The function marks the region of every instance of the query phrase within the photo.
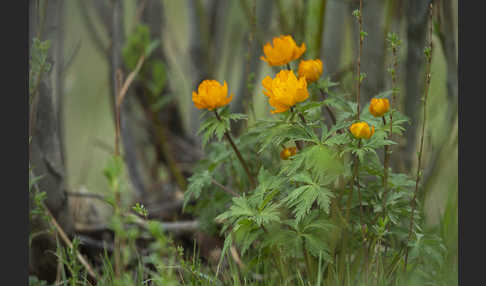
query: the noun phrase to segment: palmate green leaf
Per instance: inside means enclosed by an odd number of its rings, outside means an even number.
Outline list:
[[[205,116],[206,118],[201,125],[197,133],[198,135],[202,135],[202,146],[205,147],[208,142],[212,137],[216,135],[216,136],[219,141],[227,130],[229,130],[229,126],[225,124],[225,121],[221,122],[213,115],[208,112],[204,112],[201,117]]]
[[[192,197],[196,199],[200,196],[202,190],[206,187],[210,185],[211,185],[212,178],[211,173],[207,170],[204,171],[196,173],[188,179],[189,184],[187,189],[184,193],[184,197],[183,210]]]
[[[221,140],[225,133],[230,130],[230,120],[238,120],[247,119],[247,115],[237,113],[231,114],[228,108],[223,108],[218,113],[221,119],[221,121],[218,120],[214,114],[210,114],[213,112],[207,112],[203,113],[201,117],[207,117],[201,125],[197,133],[198,135],[202,135],[203,138],[202,143],[203,147],[205,147],[208,141],[214,136],[219,140]]]
[[[228,211],[225,212],[219,215],[215,218],[217,221],[232,220],[236,220],[240,218],[241,217],[245,218],[249,217],[253,217],[254,213],[253,209],[250,207],[248,199],[244,196],[240,197],[237,197],[233,198],[233,204]]]
[[[310,213],[312,206],[316,200],[320,209],[329,214],[330,199],[333,197],[332,191],[325,187],[315,183],[308,174],[301,173],[296,175],[292,180],[296,182],[303,183],[304,185],[297,188],[290,192],[288,196],[283,199],[284,204],[293,209],[292,211],[296,218],[297,223],[301,221],[304,217]]]
[[[297,221],[300,221],[305,215],[309,213],[313,203],[317,198],[317,193],[313,187],[309,185],[305,185],[295,189],[291,192],[289,194],[283,201],[288,207],[293,208],[293,212],[295,216]]]
[[[278,188],[284,183],[285,179],[279,176],[273,175],[262,166],[258,174],[258,185],[254,193],[251,197],[251,199],[254,204],[259,206],[258,209],[261,210],[266,207],[266,205],[279,193]]]
[[[251,199],[246,198],[244,195],[240,197],[233,197],[233,204],[229,210],[219,215],[215,219],[218,221],[226,221],[231,224],[238,225],[241,220],[247,220],[252,222],[259,227],[273,222],[280,222],[280,213],[278,209],[278,204],[272,203],[268,203],[263,209],[259,209],[258,206],[253,203]]]

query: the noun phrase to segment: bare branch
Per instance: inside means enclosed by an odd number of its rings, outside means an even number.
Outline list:
[[[69,248],[73,249],[73,244],[59,224],[58,225],[57,221],[47,207],[44,204],[44,208],[46,212],[50,218],[51,222],[62,239],[68,246]],[[93,268],[89,263],[79,251],[77,251],[76,255],[78,259],[85,268],[90,276],[95,279],[98,279],[97,275]]]
[[[223,190],[227,193],[233,196],[239,197],[240,195],[231,189],[221,184],[214,179],[212,179],[211,183]]]

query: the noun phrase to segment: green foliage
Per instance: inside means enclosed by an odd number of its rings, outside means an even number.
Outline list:
[[[329,255],[329,246],[323,238],[329,238],[329,232],[334,230],[334,225],[321,214],[317,210],[313,210],[299,222],[295,220],[286,220],[282,222],[285,228],[279,230],[271,233],[266,243],[272,246],[281,247],[286,257],[297,258],[302,255],[302,245],[305,245],[305,250],[308,250],[313,256],[322,258],[326,261],[331,261],[332,259]]]
[[[108,200],[114,211],[109,220],[109,227],[124,246],[119,248],[123,272],[117,278],[114,255],[105,253],[101,264],[99,285],[360,285],[399,285],[412,281],[420,285],[443,285],[458,284],[449,274],[457,262],[451,251],[458,232],[451,239],[445,235],[457,226],[457,198],[450,199],[438,230],[423,227],[422,201],[418,201],[411,225],[412,210],[411,203],[416,180],[389,167],[386,171],[379,155],[385,147],[396,144],[409,122],[405,115],[393,108],[385,117],[387,123],[369,114],[369,104],[361,107],[360,119],[375,127],[375,132],[370,139],[357,140],[349,131],[350,125],[356,121],[358,106],[355,100],[355,89],[348,89],[327,77],[308,85],[309,98],[286,112],[272,115],[270,120],[256,120],[232,140],[249,166],[250,174],[246,173],[228,140],[232,122],[247,119],[246,114],[233,114],[228,107],[206,112],[198,133],[202,138],[204,158],[197,162],[184,195],[183,211],[196,215],[201,231],[224,238],[216,270],[199,260],[195,243],[191,259],[181,246],[177,246],[164,229],[164,223],[148,219],[148,211],[142,203],[126,204],[121,200],[124,178],[124,162],[120,156],[111,158],[103,172],[111,191]],[[146,59],[137,77],[138,86],[147,97],[150,109],[157,113],[175,100],[173,95],[162,96],[168,85],[168,68],[155,51],[161,43],[152,39],[149,26],[139,24],[128,37],[121,53],[127,70],[134,70],[143,55]],[[57,254],[63,265],[62,278],[66,285],[86,285],[86,271],[76,257],[80,240],[74,239],[72,249],[62,247],[58,241]],[[32,95],[41,76],[50,70],[47,54],[49,43],[33,40],[29,88]],[[45,215],[43,204],[47,194],[35,189],[35,183],[42,177],[28,178],[32,204],[31,216]],[[396,33],[389,33],[386,40],[393,52],[402,45]],[[250,73],[245,84],[249,95],[255,91],[255,73]],[[279,155],[283,148],[298,147],[295,155],[283,160]],[[376,98],[391,98],[400,90],[396,87],[376,94]],[[409,265],[402,276],[405,249],[409,249]],[[29,285],[48,285],[34,277],[29,277]],[[318,30],[314,22],[307,35],[316,34]],[[352,14],[361,22],[361,10],[355,10]],[[429,47],[424,52],[428,60],[433,56]],[[336,122],[329,120],[328,109],[335,115]],[[256,187],[250,186],[248,176],[256,180]],[[360,30],[360,40],[366,39],[367,32]],[[314,45],[308,45],[308,52],[316,53]],[[362,82],[369,75],[361,73],[358,80]],[[389,71],[394,78],[397,72],[392,66]],[[390,132],[390,115],[393,115],[393,128]],[[312,1],[312,7],[318,7],[319,1]]]
[[[300,222],[305,216],[309,214],[312,206],[316,202],[320,209],[329,215],[329,210],[330,200],[333,195],[331,190],[313,181],[309,174],[301,173],[294,176],[291,180],[296,183],[299,187],[290,192],[288,196],[284,199],[284,203],[293,210],[296,218],[296,222]]]
[[[189,202],[192,196],[194,199],[200,198],[199,197],[204,187],[211,185],[212,178],[210,172],[206,170],[205,171],[198,173],[196,173],[188,179],[189,184],[187,189],[184,194],[184,208],[185,208],[188,202]]]
[[[263,227],[273,222],[278,222],[279,218],[278,203],[270,202],[261,202],[257,199],[259,195],[248,197],[244,196],[233,198],[233,204],[228,211],[227,211],[214,218],[218,221],[224,221],[227,226],[232,225],[235,227],[234,231],[238,230],[243,225],[247,224],[258,227]]]
[[[324,281],[328,284],[352,283],[366,278],[359,265],[368,264],[369,277],[383,284],[399,284],[404,279],[401,273],[406,244],[411,250],[409,263],[415,267],[429,263],[430,273],[438,273],[444,269],[444,244],[440,239],[432,238],[424,240],[422,213],[415,211],[412,232],[412,241],[407,241],[412,210],[410,205],[416,181],[404,173],[395,173],[388,169],[386,198],[384,182],[385,172],[382,160],[378,155],[387,146],[394,145],[397,137],[402,135],[409,120],[395,108],[385,115],[386,123],[380,118],[376,118],[369,113],[369,103],[361,108],[360,119],[375,127],[375,132],[370,139],[357,140],[349,131],[349,126],[356,121],[357,104],[349,94],[335,91],[338,84],[327,78],[309,86],[309,100],[298,104],[289,111],[274,115],[271,120],[257,120],[235,140],[244,158],[248,159],[252,170],[260,169],[255,178],[258,186],[253,189],[243,182],[246,176],[231,148],[224,148],[224,134],[230,130],[230,120],[243,118],[240,114],[230,115],[228,107],[218,111],[222,120],[208,112],[199,132],[207,152],[205,159],[198,163],[185,196],[185,205],[196,198],[193,205],[185,210],[196,214],[203,225],[211,225],[211,231],[218,229],[225,238],[216,274],[221,272],[226,257],[231,261],[230,249],[238,249],[248,268],[244,273],[234,274],[231,262],[226,266],[235,279],[247,279],[250,271],[260,273],[269,263],[278,271],[281,284],[292,272],[303,285],[308,281]],[[333,110],[336,120],[335,124],[327,125],[322,120],[324,106]],[[279,153],[288,146],[300,146],[296,153],[286,160],[280,158]],[[211,184],[214,178],[240,195],[231,196]],[[376,94],[376,98],[389,98],[398,90],[392,89]],[[393,114],[393,141],[390,137],[390,114]],[[430,281],[430,277],[422,275],[419,281]],[[400,43],[391,36],[390,40],[398,47]],[[358,169],[354,164],[354,156],[359,159]],[[208,144],[213,136],[218,141]],[[422,255],[431,255],[426,259],[419,259]],[[369,260],[364,261],[364,250]],[[367,74],[361,74],[362,81]],[[357,187],[356,176],[360,179]],[[317,266],[321,272],[315,272]]]
[[[201,117],[207,117],[200,126],[198,134],[202,136],[203,140],[202,139],[203,148],[207,144],[212,137],[215,136],[217,140],[221,140],[224,135],[230,128],[230,121],[233,120],[233,121],[238,120],[247,119],[247,116],[243,114],[231,114],[228,108],[223,108],[220,113],[218,113],[221,120],[214,116],[210,116],[207,114],[211,112],[206,112],[201,115]]]
[[[64,281],[66,281],[67,285],[83,285],[83,282],[86,282],[86,273],[77,258],[78,249],[80,242],[76,236],[72,241],[72,247],[65,247],[60,246],[59,241],[57,241],[58,245],[56,255],[64,267],[62,269],[62,276],[65,277]],[[65,270],[66,268],[70,275],[66,275]]]

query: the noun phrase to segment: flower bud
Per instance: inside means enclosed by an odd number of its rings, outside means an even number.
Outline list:
[[[385,98],[372,98],[369,107],[369,111],[373,116],[377,117],[381,117],[386,113],[389,111],[390,107],[389,100]]]
[[[374,126],[371,126],[371,129],[370,126],[365,122],[358,122],[353,124],[352,124],[349,129],[355,138],[359,139],[363,138],[365,139],[369,139],[374,134],[375,130]]]
[[[281,151],[280,156],[282,160],[288,160],[289,158],[297,153],[297,148],[295,147],[288,147],[290,148],[286,148]]]
[[[305,77],[306,80],[308,84],[317,81],[321,75],[323,71],[323,67],[322,62],[318,59],[314,60],[301,60],[298,69],[298,76],[301,77]]]

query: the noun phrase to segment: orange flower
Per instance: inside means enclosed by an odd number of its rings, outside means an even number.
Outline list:
[[[269,42],[264,45],[263,50],[266,57],[261,56],[261,60],[266,61],[269,65],[274,66],[281,66],[286,64],[293,60],[297,59],[306,51],[306,47],[304,42],[299,48],[296,43],[292,37],[288,35],[280,35],[282,36],[273,38],[273,47]]]
[[[385,98],[372,98],[369,107],[369,111],[373,116],[377,117],[381,117],[386,113],[389,111],[390,107],[389,100]]]
[[[322,62],[318,59],[314,60],[301,60],[298,69],[298,73],[299,77],[305,77],[307,81],[307,83],[311,83],[316,81],[319,78],[323,71],[323,67]]]
[[[290,148],[285,148],[281,151],[280,156],[282,160],[288,160],[289,158],[297,153],[297,148],[295,147],[288,147]]]
[[[268,76],[261,81],[264,88],[263,93],[270,98],[269,100],[269,104],[276,109],[271,111],[271,114],[285,112],[297,103],[306,100],[309,96],[307,88],[307,84],[304,78],[297,79],[292,70],[281,70],[274,79]]]
[[[221,85],[218,81],[214,80],[205,80],[200,83],[198,88],[198,92],[192,92],[192,99],[195,106],[199,109],[204,109],[212,110],[226,105],[232,100],[233,94],[229,97],[227,97],[228,89],[226,81],[224,81],[224,85]]]
[[[370,127],[366,122],[358,122],[353,124],[352,124],[349,129],[355,138],[359,139],[363,138],[365,139],[369,139],[374,134],[375,130],[374,126]]]

